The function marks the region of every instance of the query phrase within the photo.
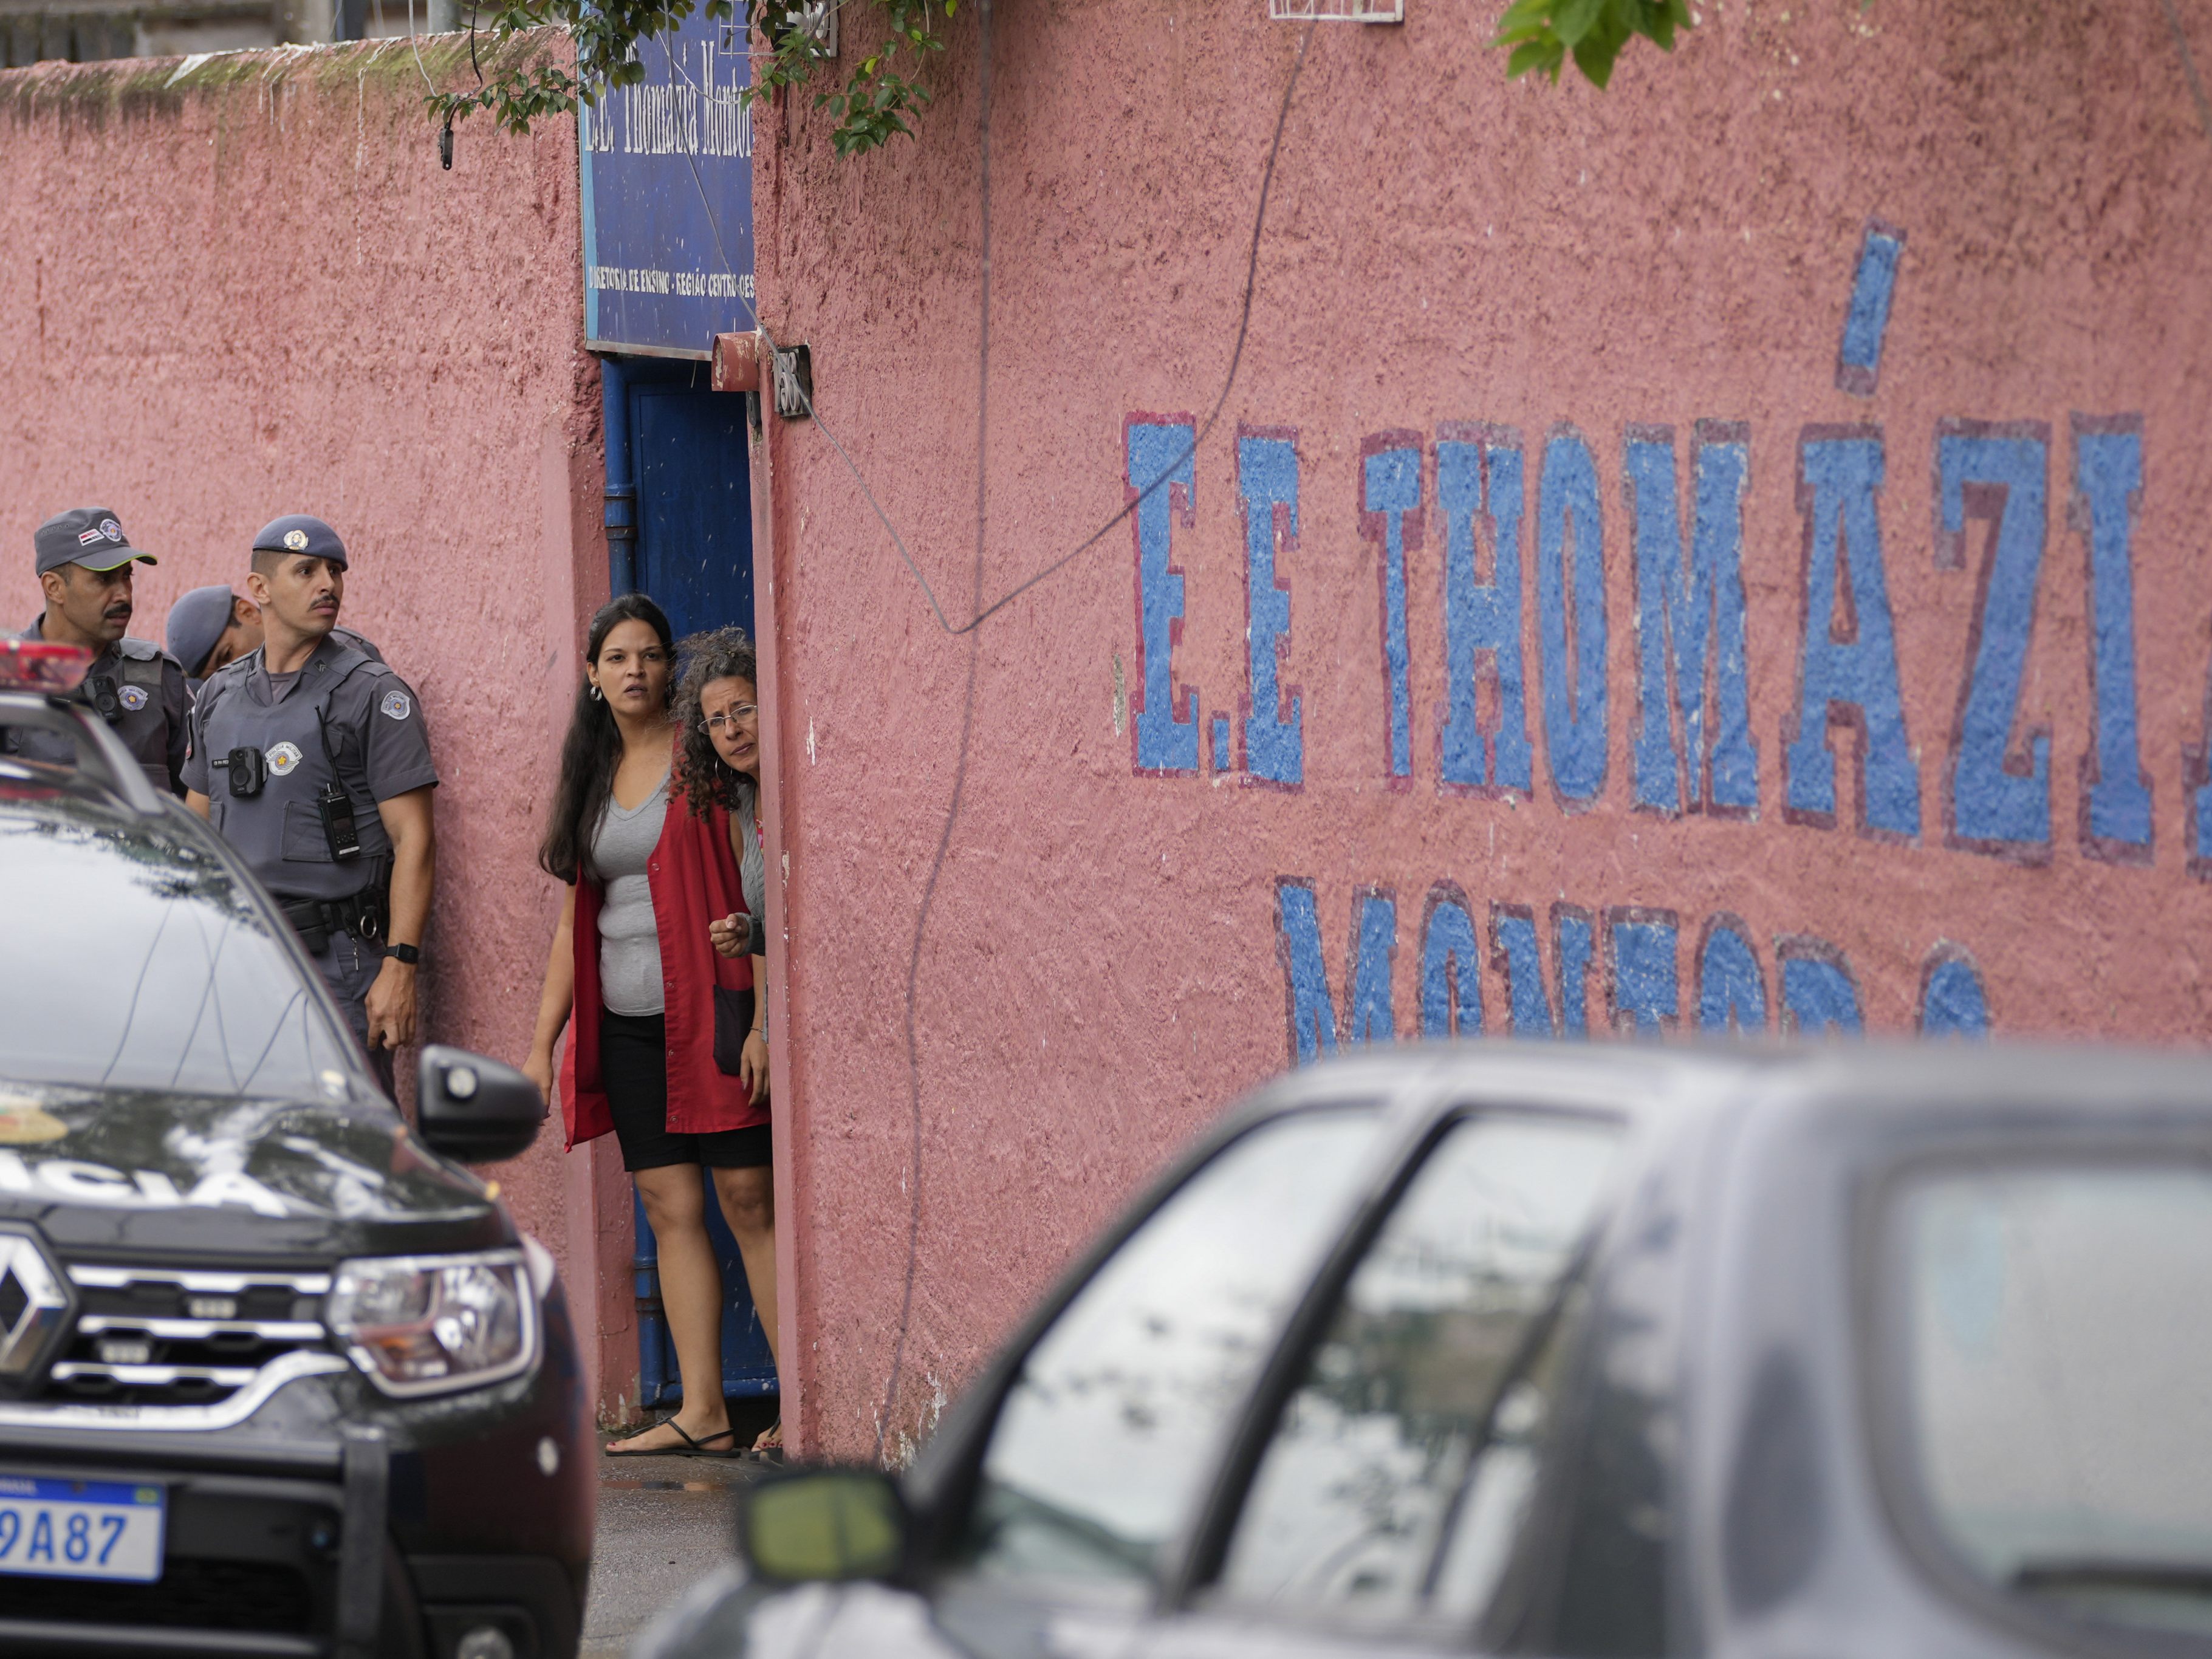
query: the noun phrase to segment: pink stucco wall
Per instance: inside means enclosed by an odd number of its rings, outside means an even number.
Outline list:
[[[242,583],[252,532],[283,511],[313,511],[339,527],[352,556],[344,619],[373,637],[420,691],[442,779],[437,799],[439,882],[422,979],[425,1035],[519,1061],[527,1046],[558,890],[533,870],[532,852],[575,668],[580,615],[605,593],[596,365],[582,350],[574,125],[556,120],[525,141],[465,126],[452,172],[441,172],[413,58],[388,41],[380,46],[228,55],[208,61],[48,66],[0,75],[0,624],[20,628],[38,613],[29,537],[46,514],[88,501],[110,506],[161,563],[138,576],[137,633],[159,640],[170,601],[208,581]],[[519,1218],[562,1258],[611,1415],[636,1399],[627,1289],[629,1211],[617,1161],[595,1153],[564,1160],[553,1132],[526,1159],[493,1170]],[[451,39],[424,50],[432,74],[456,70]]]
[[[964,638],[944,634],[820,428],[770,422],[773,768],[791,987],[779,1076],[791,1265],[786,1397],[805,1444],[852,1453],[904,1446],[1091,1228],[1224,1099],[1291,1062],[1294,966],[1280,882],[1310,883],[1339,1033],[1352,1020],[1357,892],[1389,900],[1395,958],[1379,956],[1398,1036],[1422,1029],[1424,914],[1440,884],[1456,884],[1477,929],[1487,1028],[1504,1030],[1511,1001],[1494,906],[1527,907],[1557,1011],[1556,906],[1582,907],[1595,927],[1589,1022],[1612,1023],[1612,925],[1672,927],[1680,1030],[1695,1024],[1702,939],[1718,912],[1739,917],[1773,1020],[1789,941],[1808,935],[1846,957],[1869,1030],[1911,1031],[1940,945],[1972,957],[1995,1030],[2197,1041],[2212,895],[2198,875],[2185,747],[2205,742],[2209,478],[2199,458],[2212,307],[2212,149],[2158,7],[2021,12],[2008,3],[1714,3],[1674,57],[1632,46],[1610,91],[1510,82],[1484,44],[1497,8],[1411,0],[1402,28],[1319,26],[1285,133],[1244,363],[1173,526],[1173,684],[1197,699],[1198,768],[1156,776],[1136,764],[1146,603],[1131,524]],[[973,29],[963,6],[919,141],[840,162],[804,100],[762,121],[757,196],[763,317],[780,338],[810,342],[817,401],[956,620],[1073,547],[1124,503],[1128,422],[1205,417],[1228,366],[1261,164],[1300,33],[1255,1],[1111,5],[998,8],[988,526],[975,579],[977,161]],[[1696,422],[1748,426],[1741,549],[1757,807],[1741,817],[1636,811],[1639,612],[1623,451],[1632,424],[1669,425],[1681,506]],[[1837,729],[1838,828],[1786,811],[1808,603],[1801,445],[1863,423],[1885,460],[1877,507],[1917,831],[1859,833],[1858,738]],[[1505,799],[1447,793],[1438,769],[1445,534],[1434,447],[1454,422],[1517,428],[1527,471],[1521,596],[1534,787]],[[1599,482],[1607,634],[1603,783],[1585,805],[1561,796],[1546,726],[1534,523],[1544,446],[1563,422],[1587,440]],[[2142,478],[2125,553],[2148,844],[2098,849],[2081,830],[2096,729],[2087,509],[2075,513],[2078,416],[2140,418]],[[2040,423],[2048,507],[2031,627],[1983,621],[1989,524],[1969,520],[1958,568],[1939,556],[1938,424],[1948,420]],[[1238,743],[1250,693],[1240,427],[1295,440],[1298,531],[1276,554],[1291,612],[1279,673],[1303,708],[1302,786],[1255,787]],[[2024,653],[2010,749],[2048,730],[2048,844],[1999,855],[1948,844],[1946,813],[1968,661],[1985,633]],[[1410,771],[1392,777],[1380,517],[1363,522],[1363,451],[1416,446],[1425,517],[1407,521]],[[1838,341],[1869,220],[1906,236],[1875,391],[1838,389]],[[974,724],[959,805],[913,969],[914,1072],[906,1037],[910,951],[956,779],[970,676]],[[1212,766],[1214,714],[1231,717],[1231,768]]]

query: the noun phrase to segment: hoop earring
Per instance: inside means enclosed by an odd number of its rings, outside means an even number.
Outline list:
[[[599,686],[593,684],[588,687],[589,696],[592,701],[596,702],[603,701],[603,693]]]

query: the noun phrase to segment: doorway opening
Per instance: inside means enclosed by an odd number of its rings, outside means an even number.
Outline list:
[[[611,356],[601,359],[606,460],[606,495],[611,592],[644,592],[662,606],[678,640],[700,630],[735,623],[755,635],[748,406],[754,398],[711,391],[705,362]],[[777,1375],[739,1255],[705,1171],[707,1229],[724,1282],[721,1384],[743,1446],[775,1417]],[[635,1296],[639,1336],[641,1406],[649,1410],[680,1406],[683,1389],[659,1289],[657,1248],[641,1202],[634,1195]]]

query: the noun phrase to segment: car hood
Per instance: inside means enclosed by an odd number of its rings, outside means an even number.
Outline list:
[[[428,1151],[389,1107],[362,1101],[318,1102],[0,1083],[0,1218],[34,1222],[54,1243],[88,1255],[192,1255],[323,1261],[346,1255],[413,1253],[512,1243],[514,1233],[495,1201],[496,1189]]]

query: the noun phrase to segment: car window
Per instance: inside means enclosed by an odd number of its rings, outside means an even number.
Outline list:
[[[1002,1407],[986,1455],[967,1546],[978,1573],[994,1578],[1122,1586],[1139,1595],[1152,1572],[1155,1553],[1184,1527],[1223,1431],[1348,1214],[1381,1122],[1372,1108],[1313,1110],[1263,1122],[1222,1150],[1177,1190],[1109,1259],[1033,1347]]]
[[[11,800],[0,818],[0,1074],[22,1083],[319,1099],[343,1091],[349,1052],[313,1001],[290,958],[229,872],[179,826],[153,818],[123,823],[59,794],[44,801]]]
[[[1586,1284],[1578,1279],[1559,1299],[1558,1312],[1529,1350],[1527,1363],[1495,1390],[1496,1407],[1444,1522],[1426,1568],[1425,1611],[1464,1625],[1486,1613],[1519,1543],[1535,1492],[1540,1459],[1559,1410],[1565,1353],[1582,1327],[1589,1300]]]
[[[1886,1291],[1905,1339],[1905,1426],[1926,1511],[1956,1559],[1997,1590],[2065,1618],[2212,1635],[2212,1173],[2167,1167],[1980,1170],[1923,1176],[1905,1187],[1887,1214],[1895,1264]]]
[[[1237,1522],[1218,1583],[1222,1600],[1271,1607],[1390,1620],[1479,1613],[1510,1554],[1534,1486],[1536,1452],[1552,1411],[1568,1276],[1621,1136],[1616,1125],[1561,1117],[1499,1115],[1463,1119],[1433,1148],[1356,1270],[1299,1385],[1286,1402]]]

